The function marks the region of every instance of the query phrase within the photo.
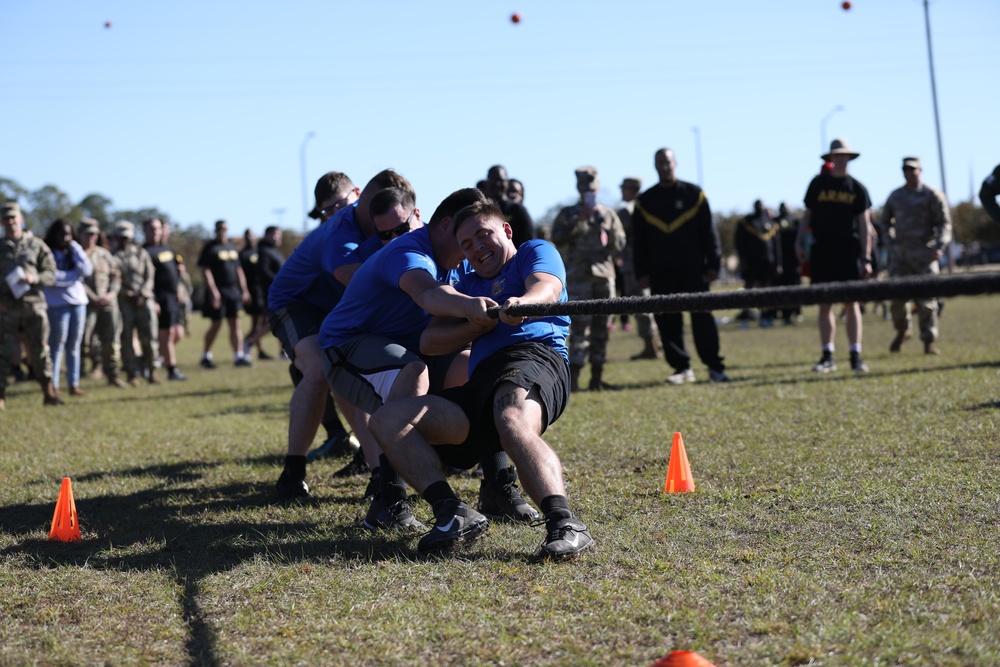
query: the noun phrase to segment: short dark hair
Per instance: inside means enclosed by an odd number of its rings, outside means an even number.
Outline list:
[[[382,215],[394,209],[397,205],[405,209],[414,207],[415,203],[412,194],[402,189],[394,187],[390,187],[380,190],[373,198],[369,207],[369,213],[372,218],[378,215]]]
[[[279,230],[278,226],[272,225],[265,228],[264,232],[265,236],[270,235]]]
[[[416,194],[410,182],[403,176],[391,168],[387,168],[374,175],[365,187],[366,190],[373,185],[377,186],[380,189],[394,188],[402,190],[409,194],[415,205],[416,199]]]
[[[473,188],[463,188],[452,193],[441,202],[435,210],[429,221],[429,226],[437,226],[445,218],[454,217],[456,213],[464,208],[477,203],[490,201],[479,189]]]
[[[349,177],[344,173],[335,171],[331,171],[320,177],[316,184],[314,189],[315,205],[312,211],[307,215],[314,219],[320,219],[322,216],[319,208],[319,204],[338,192],[344,189],[353,189],[355,186]]]
[[[452,230],[453,234],[457,234],[457,230],[463,222],[470,218],[478,216],[495,218],[501,222],[505,222],[505,218],[500,208],[488,198],[482,201],[478,201],[462,208],[454,214],[453,219]]]

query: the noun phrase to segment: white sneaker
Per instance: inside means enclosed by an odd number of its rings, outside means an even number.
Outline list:
[[[692,383],[696,381],[695,375],[692,369],[686,369],[688,370],[680,371],[667,377],[666,380],[668,384],[678,385],[686,383]]]

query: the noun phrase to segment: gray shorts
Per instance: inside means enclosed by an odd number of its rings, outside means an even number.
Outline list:
[[[299,341],[310,336],[318,335],[327,312],[309,304],[293,303],[276,311],[272,310],[267,312],[272,333],[279,341],[283,350],[290,360],[294,362],[294,350]]]
[[[323,350],[324,372],[331,390],[352,405],[370,414],[381,407],[401,369],[413,361],[421,361],[428,367],[430,391],[438,391],[442,389],[447,372],[458,352],[445,355],[421,356],[385,337],[367,334],[356,337],[338,345]]]

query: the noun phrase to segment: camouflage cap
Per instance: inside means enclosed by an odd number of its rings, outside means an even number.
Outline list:
[[[114,235],[121,238],[128,238],[130,239],[134,237],[134,224],[129,221],[119,221],[115,226],[114,231]]]
[[[632,188],[638,190],[640,190],[642,186],[642,182],[640,178],[636,177],[625,177],[620,185],[621,188]]]
[[[87,217],[81,219],[77,227],[77,232],[81,234],[89,234],[93,233],[95,234],[99,232],[99,225],[98,221],[92,218],[85,218]]]
[[[21,210],[19,204],[15,202],[7,202],[0,206],[0,217],[6,218],[11,217],[16,217],[21,214]]]
[[[902,168],[909,168],[920,169],[921,167],[920,159],[917,157],[903,157]]]
[[[587,191],[598,192],[600,185],[599,180],[597,177],[597,169],[591,165],[578,168],[575,172],[577,183],[577,187],[578,191]]]

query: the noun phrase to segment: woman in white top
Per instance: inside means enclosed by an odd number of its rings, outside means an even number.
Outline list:
[[[48,228],[44,240],[52,251],[56,262],[56,282],[52,287],[44,287],[50,325],[49,345],[53,366],[53,377],[56,390],[59,386],[61,363],[64,349],[66,354],[66,371],[70,396],[83,396],[84,392],[80,388],[80,353],[84,330],[88,300],[83,280],[93,272],[93,267],[83,248],[74,240],[71,226],[65,219],[57,219]]]

